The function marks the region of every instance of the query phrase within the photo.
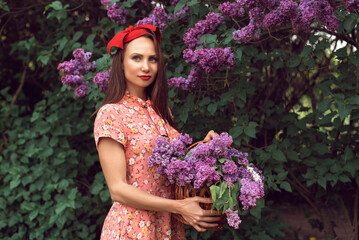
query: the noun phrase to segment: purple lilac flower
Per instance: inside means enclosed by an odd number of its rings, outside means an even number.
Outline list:
[[[61,80],[64,85],[68,87],[75,88],[80,85],[84,82],[82,76],[76,75],[67,74],[67,75],[61,77]]]
[[[263,23],[264,17],[264,16],[263,12],[257,7],[254,8],[252,8],[249,12],[250,19],[250,23],[246,26],[239,30],[234,31],[233,34],[233,38],[239,42],[237,43],[248,43],[251,39],[256,40],[260,38],[260,36],[258,32],[260,28],[265,27]]]
[[[216,172],[215,168],[213,168],[205,162],[200,161],[198,162],[197,162],[195,166],[196,174],[194,184],[194,188],[200,188],[204,186],[206,186],[208,187],[219,181],[221,177],[218,172]]]
[[[245,14],[245,10],[241,7],[238,4],[238,3],[225,2],[221,4],[220,5],[218,8],[221,13],[225,16],[230,18],[239,17],[243,17]]]
[[[214,33],[214,32],[219,25],[224,23],[224,17],[217,13],[210,12],[212,13],[207,14],[206,19],[200,21],[195,24],[194,28],[189,28],[187,32],[185,33],[183,38],[184,42],[188,47],[188,48],[193,49],[198,46],[201,45],[199,41],[202,35]]]
[[[201,81],[203,80],[202,75],[202,71],[200,68],[196,68],[192,70],[191,71],[187,79],[186,79],[182,77],[168,79],[168,84],[176,88],[181,88],[184,90],[188,90],[193,89],[198,86]]]
[[[235,163],[236,162],[230,161],[226,161],[223,165],[222,167],[223,179],[231,183],[235,183],[236,182],[239,180],[239,176],[238,167]]]
[[[156,6],[152,14],[148,17],[138,21],[136,24],[136,26],[144,24],[151,24],[159,27],[162,32],[168,22],[172,20],[171,16],[168,15],[162,7]]]
[[[354,12],[358,10],[359,8],[359,0],[344,0],[343,3],[347,11],[352,12]]]
[[[286,1],[281,1],[279,7],[276,9],[267,14],[264,19],[264,25],[267,27],[276,26],[280,26],[290,21],[292,17],[296,15],[297,13],[298,5],[297,3],[290,0],[284,0]]]
[[[249,179],[245,178],[241,178],[241,186],[239,200],[240,201],[242,205],[244,210],[248,210],[256,206],[256,200],[260,198],[264,197],[264,186],[262,181],[253,181]]]
[[[169,164],[165,170],[165,175],[166,173],[167,177],[171,184],[176,184],[179,186],[184,186],[188,183],[191,183],[195,175],[195,172],[191,162],[187,162],[182,160],[174,160],[169,163]]]
[[[237,3],[242,7],[248,8],[250,9],[256,6],[257,2],[257,0],[236,0]]]
[[[177,4],[180,0],[170,0],[170,3],[172,6],[176,6]]]
[[[108,71],[98,72],[95,77],[94,75],[93,82],[97,85],[98,85],[101,91],[104,92],[106,91],[108,85],[109,79],[111,72],[111,67]]]
[[[188,5],[186,5],[186,6],[179,11],[180,12],[175,13],[174,18],[174,19],[178,20],[176,19],[181,18],[181,20],[185,20],[188,19],[190,14],[189,15],[190,11]]]
[[[128,15],[129,17],[129,12],[125,9],[124,8],[120,8],[121,4],[121,2],[117,2],[111,5],[107,5],[112,1],[110,0],[101,0],[101,4],[104,6],[107,11],[107,14],[108,16],[113,22],[118,23],[123,25],[126,24],[127,20]]]
[[[336,16],[334,14],[334,10],[333,8],[327,0],[302,0],[299,5],[300,15],[302,21],[305,25],[310,26],[311,23],[316,19],[323,23],[323,24],[327,29],[331,31],[335,31],[338,26],[338,20]]]
[[[81,98],[85,96],[87,91],[90,89],[89,84],[89,82],[83,82],[82,84],[78,86],[75,90],[75,94],[77,98]]]
[[[239,165],[238,170],[239,178],[244,179],[244,178],[249,179],[251,179],[253,176],[251,172],[246,168],[248,167],[240,166]]]
[[[91,70],[96,68],[96,61],[90,62],[89,60],[92,54],[90,51],[85,53],[83,49],[76,49],[73,53],[74,59],[69,60],[59,64],[57,69],[66,74],[60,78],[64,85],[73,89],[78,88],[75,92],[76,96],[85,96],[86,92],[89,88],[88,83],[84,83],[83,76],[87,74]]]
[[[238,214],[238,210],[232,211],[229,207],[225,212],[227,219],[227,221],[229,225],[230,226],[236,229],[240,228],[239,227],[239,224],[242,222]]]
[[[219,71],[221,67],[225,65],[229,68],[233,67],[235,58],[232,52],[230,47],[224,48],[226,49],[221,48],[201,49],[196,50],[186,49],[183,52],[183,56],[187,63],[191,63],[195,67],[201,67],[207,74],[210,73]]]
[[[213,154],[221,158],[225,158],[228,154],[227,153],[230,146],[233,142],[233,140],[231,136],[224,132],[218,136],[214,137],[208,144],[209,147],[212,153]]]
[[[157,138],[155,146],[152,151],[152,155],[148,158],[148,166],[150,167],[157,166],[157,172],[161,175],[166,175],[166,171],[170,174],[178,174],[178,172],[173,172],[171,163],[176,162],[177,165],[180,164],[175,161],[180,160],[185,156],[187,150],[186,145],[187,143],[191,144],[192,140],[187,133],[184,135],[179,135],[174,141],[170,142],[167,138],[163,137]],[[182,169],[187,169],[188,166],[183,166]]]

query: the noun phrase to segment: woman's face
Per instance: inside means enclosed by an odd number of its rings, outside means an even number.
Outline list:
[[[154,44],[152,40],[146,37],[140,37],[135,39],[128,43],[128,44],[124,51],[124,57],[123,61],[124,73],[126,80],[127,86],[127,90],[131,93],[141,98],[145,98],[145,90],[156,78],[157,72],[158,70],[157,57]]]

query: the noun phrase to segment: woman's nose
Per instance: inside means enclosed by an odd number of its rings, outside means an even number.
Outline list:
[[[148,61],[144,61],[142,65],[142,71],[147,72],[148,72],[150,68],[149,67]]]

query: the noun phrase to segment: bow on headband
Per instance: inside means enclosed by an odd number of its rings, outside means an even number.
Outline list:
[[[123,45],[126,43],[139,37],[146,33],[155,33],[158,42],[160,45],[161,39],[161,34],[159,28],[156,26],[148,24],[144,25],[140,25],[136,27],[130,26],[127,29],[120,32],[115,35],[110,41],[107,46],[107,50],[111,57],[113,57],[111,53],[111,48],[113,47],[117,47],[123,49]]]

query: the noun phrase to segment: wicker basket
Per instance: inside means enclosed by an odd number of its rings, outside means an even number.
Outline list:
[[[187,198],[199,196],[200,197],[209,198],[212,196],[208,187],[203,187],[199,189],[194,188],[191,184],[186,184],[184,187],[182,186],[175,185],[175,199],[177,200],[181,200]],[[218,223],[218,227],[210,229],[213,230],[222,230],[223,228],[223,224],[225,220],[225,215],[222,215],[222,219]],[[174,214],[174,217],[179,221],[185,224],[189,225],[187,221],[179,214]],[[210,204],[200,203],[201,208],[205,210],[211,210],[213,204],[211,202]],[[188,147],[188,150],[192,148],[201,142],[208,142],[206,141],[200,141],[195,143]]]

